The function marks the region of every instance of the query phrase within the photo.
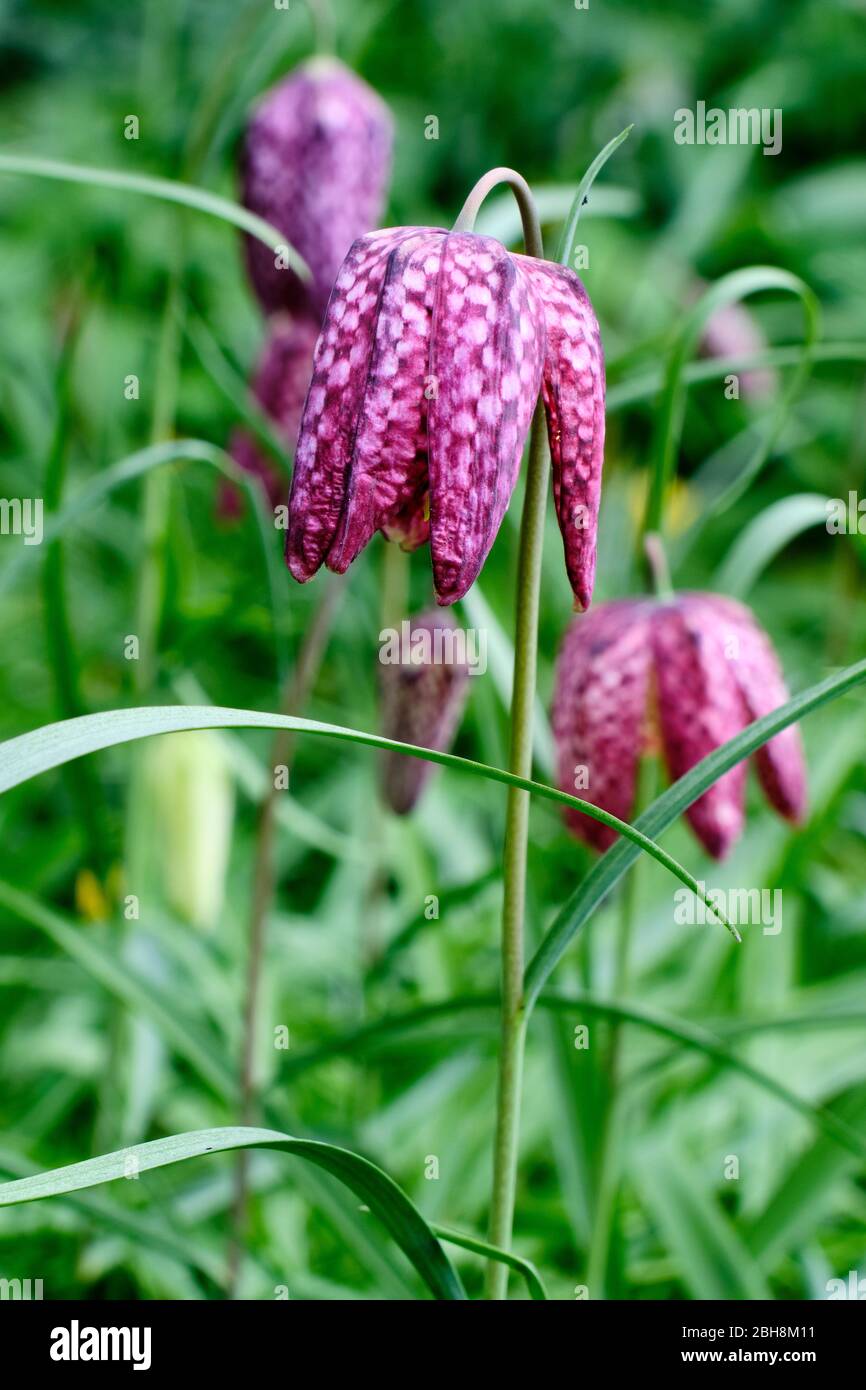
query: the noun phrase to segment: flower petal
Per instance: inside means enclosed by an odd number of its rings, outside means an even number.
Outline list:
[[[651,607],[643,601],[625,600],[601,605],[585,618],[576,619],[568,630],[557,664],[552,723],[558,758],[558,782],[560,789],[587,800],[624,820],[631,819],[639,762],[645,743],[650,657],[649,619]],[[570,830],[598,850],[606,850],[618,837],[615,831],[584,814],[567,808],[563,813]]]
[[[336,532],[343,508],[347,472],[365,394],[381,293],[390,259],[404,241],[425,229],[401,228],[368,234],[354,243],[336,279],[315,353],[312,380],[304,408],[295,457],[286,543],[286,562],[298,582],[307,582],[322,564]]]
[[[515,259],[521,271],[530,278],[544,308],[546,324],[546,349],[542,382],[552,460],[554,499],[564,544],[566,567],[579,609],[584,610],[590,605],[594,581],[605,430],[605,379],[603,354],[597,320],[588,296],[578,276],[563,266],[518,255]]]
[[[787,703],[789,694],[771,643],[748,609],[732,600],[714,595],[702,595],[703,600],[711,605],[721,623],[730,625],[730,664],[751,721],[758,719]],[[798,823],[804,818],[807,804],[806,768],[799,726],[794,723],[761,747],[753,756],[759,779],[769,803],[785,818]]]
[[[740,732],[747,722],[743,701],[721,641],[718,621],[708,608],[686,594],[670,604],[658,606],[652,625],[653,651],[662,742],[672,779],[679,779],[696,763]],[[685,813],[699,840],[713,857],[722,858],[739,837],[743,826],[746,765],[743,761],[723,775]]]
[[[475,580],[495,538],[515,484],[540,381],[543,335],[540,307],[528,279],[518,273],[513,259],[497,241],[468,232],[445,237],[432,328],[430,363],[431,396],[428,406],[431,550],[437,602],[445,606],[461,598]]]
[[[427,384],[431,323],[444,233],[432,230],[427,236],[409,238],[391,252],[383,282],[363,402],[349,462],[343,512],[326,560],[329,568],[342,573],[377,531],[407,511],[416,513],[428,488],[425,388]]]

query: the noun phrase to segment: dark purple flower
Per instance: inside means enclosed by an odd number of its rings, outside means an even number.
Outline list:
[[[313,276],[307,288],[291,269],[278,267],[274,252],[253,237],[245,239],[248,266],[253,286],[265,312],[307,309],[320,321],[341,262],[355,238],[376,225],[382,213],[390,168],[392,121],[386,106],[368,85],[333,58],[315,58],[305,63],[269,91],[255,109],[246,134],[242,165],[242,200],[247,207],[273,225],[304,258]]]
[[[468,696],[469,669],[462,646],[454,637],[460,633],[450,613],[435,609],[416,616],[403,625],[401,661],[384,661],[382,668],[383,732],[388,738],[446,752],[451,745]],[[383,756],[382,783],[385,801],[395,813],[403,815],[412,810],[435,768],[435,764],[390,751]]]
[[[303,406],[312,373],[313,354],[318,335],[318,325],[307,316],[296,319],[280,314],[270,320],[265,346],[257,366],[252,388],[252,395],[275,426],[290,453],[295,450]],[[234,431],[228,451],[241,469],[260,479],[271,505],[275,506],[282,502],[287,484],[276,463],[248,430],[239,428]],[[219,511],[224,516],[236,515],[240,506],[238,489],[228,481],[221,490]]]
[[[578,606],[585,609],[592,595],[604,436],[604,367],[596,319],[582,283],[574,273],[550,262],[509,254],[498,241],[475,234],[409,227],[372,233],[355,241],[337,278],[323,325],[297,447],[285,554],[290,571],[303,583],[323,565],[342,573],[378,530],[416,546],[429,535],[437,603],[447,606],[463,596],[476,578],[496,536],[516,482],[524,444],[541,385],[547,410],[557,512],[564,541],[567,568]]]
[[[785,703],[789,696],[770,642],[747,608],[729,599],[705,593],[685,593],[666,603],[651,598],[604,603],[569,628],[559,657],[552,717],[561,789],[580,796],[627,821],[632,817],[639,760],[660,742],[671,777],[677,780],[699,761],[751,723]],[[743,826],[746,765],[743,761],[720,778],[685,812],[694,832],[710,854],[721,859],[739,837]],[[801,821],[806,809],[806,773],[799,730],[792,725],[769,741],[753,757],[768,802],[786,819]],[[581,813],[566,810],[568,827],[597,849],[607,849],[617,833]]]

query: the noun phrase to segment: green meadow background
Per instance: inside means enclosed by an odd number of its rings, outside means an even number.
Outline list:
[[[388,100],[397,128],[387,223],[450,225],[474,180],[494,164],[514,165],[537,190],[550,257],[577,184],[599,148],[634,123],[594,186],[579,228],[608,363],[608,438],[596,602],[640,590],[637,537],[668,358],[701,287],[745,266],[776,266],[805,282],[821,302],[820,342],[755,479],[731,493],[804,355],[799,296],[759,292],[748,305],[768,345],[757,361],[776,374],[770,397],[730,399],[720,367],[693,368],[667,526],[675,584],[741,596],[773,637],[794,693],[863,656],[866,631],[864,536],[827,533],[825,500],[863,494],[866,453],[866,162],[862,153],[865,8],[856,0],[594,1],[582,12],[566,0],[336,2],[337,52]],[[634,1299],[819,1299],[866,1256],[866,710],[861,687],[804,721],[812,810],[797,832],[770,815],[750,778],[748,830],[725,864],[711,863],[680,822],[663,844],[710,887],[782,889],[783,930],[748,929],[739,948],[721,928],[676,922],[673,878],[646,859],[581,932],[551,981],[561,1003],[536,1010],[530,1029],[515,1239],[555,1299],[580,1298],[593,1257],[592,1296]],[[273,711],[317,621],[324,643],[301,713],[363,730],[379,729],[378,660],[385,544],[377,538],[338,586],[323,575],[299,588],[281,567],[279,534],[248,505],[235,525],[217,519],[220,451],[248,407],[244,387],[264,334],[231,225],[138,194],[0,171],[0,497],[38,497],[67,520],[53,544],[0,535],[0,736],[9,738],[68,716],[136,705],[205,703]],[[272,774],[272,734],[250,731],[120,746],[32,779],[0,798],[0,1173],[10,1179],[186,1130],[239,1123],[248,937],[260,807]],[[400,1183],[428,1221],[484,1235],[494,1107],[503,788],[441,772],[412,817],[397,820],[380,803],[375,752],[300,736],[290,753],[290,787],[276,798],[275,871],[256,1021],[254,1121],[362,1152]],[[0,151],[187,181],[234,199],[238,143],[251,102],[313,49],[305,6],[224,0],[2,2],[0,6]],[[84,1193],[0,1211],[0,1278],[42,1278],[45,1298],[261,1298],[422,1298],[423,1284],[371,1213],[333,1179],[280,1152],[249,1156],[245,1253],[230,1279],[237,1161],[219,1154]],[[456,752],[504,766],[520,489],[461,619],[488,634],[489,670],[474,680]],[[547,802],[534,803],[531,822],[529,933],[535,943],[593,862]],[[676,145],[673,112],[696,104],[782,108],[783,150]],[[572,602],[551,504],[543,574],[538,684],[545,709]],[[508,198],[491,199],[479,224],[517,247],[520,233]],[[429,553],[417,552],[408,573],[412,609],[431,603]],[[626,905],[633,915],[631,970],[614,994],[615,951]],[[481,1296],[482,1263],[474,1253],[450,1251],[471,1298]],[[551,780],[548,735],[540,725],[536,776]],[[131,480],[116,465],[165,444]],[[179,462],[171,439],[202,441]],[[139,117],[139,139],[123,138],[128,115]]]

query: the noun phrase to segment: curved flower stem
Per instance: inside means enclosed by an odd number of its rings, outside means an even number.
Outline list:
[[[489,1244],[506,1251],[510,1248],[516,1185],[523,1065],[527,1017],[523,994],[526,875],[530,801],[523,789],[509,789],[503,857],[504,894],[501,936],[501,1027],[493,1181],[489,1226]],[[521,776],[530,776],[532,766],[534,708],[536,685],[539,598],[549,466],[544,408],[539,400],[532,420],[526,490],[521,523],[517,586],[509,770]],[[501,166],[485,174],[472,189],[453,227],[454,232],[471,231],[484,198],[498,185],[506,182],[514,193],[521,215],[526,255],[543,258],[543,242],[536,208],[529,186],[518,172]],[[488,1263],[486,1285],[488,1299],[499,1300],[507,1298],[508,1266],[492,1260]]]
[[[508,795],[504,852],[504,895],[502,925],[502,1010],[493,1188],[489,1228],[489,1243],[504,1249],[510,1248],[516,1183],[524,1045],[527,1020],[523,995],[526,870],[529,822],[529,798],[523,791],[512,788]],[[523,776],[531,772],[533,720],[536,680],[539,597],[548,471],[548,460],[544,408],[539,402],[534,416],[530,440],[528,477],[520,535],[509,770]],[[503,1299],[507,1296],[508,1266],[492,1262],[488,1265],[487,1292],[490,1299]]]
[[[315,50],[316,54],[321,56],[333,54],[336,47],[336,26],[334,14],[330,0],[308,0],[314,35]]]
[[[494,188],[503,183],[509,185],[514,193],[521,215],[525,251],[527,255],[543,258],[543,244],[539,220],[531,190],[525,179],[515,170],[502,166],[491,170],[479,179],[468,196],[452,228],[455,233],[472,231],[480,208],[485,199]]]
[[[647,532],[644,537],[644,550],[655,594],[660,601],[667,601],[673,599],[674,593],[667,556],[661,535],[657,532]]]

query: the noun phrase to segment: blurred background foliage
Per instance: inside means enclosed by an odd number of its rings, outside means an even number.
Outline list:
[[[449,225],[478,175],[505,162],[540,189],[550,256],[571,194],[597,149],[630,121],[635,128],[597,182],[580,229],[608,360],[610,407],[597,600],[640,586],[635,550],[661,366],[699,286],[743,265],[773,264],[803,277],[822,301],[825,346],[757,482],[719,516],[709,506],[714,480],[734,477],[768,403],[726,399],[721,375],[691,387],[670,524],[676,584],[713,588],[745,526],[776,555],[740,588],[775,641],[795,692],[864,652],[864,539],[812,526],[782,546],[776,504],[791,493],[840,498],[863,488],[866,237],[863,76],[866,18],[861,0],[593,1],[588,11],[551,0],[336,2],[338,50],[388,101],[398,123],[389,221]],[[780,826],[751,791],[748,831],[728,862],[711,865],[680,825],[665,838],[670,851],[711,885],[782,887],[784,930],[733,946],[722,930],[674,923],[673,881],[649,862],[636,870],[631,1004],[714,1032],[731,1054],[728,1066],[643,1024],[622,1027],[618,1139],[607,1120],[611,1023],[584,1003],[535,1014],[531,1032],[515,1242],[561,1299],[585,1282],[591,1229],[606,1220],[605,1291],[623,1298],[824,1298],[827,1279],[864,1266],[864,1162],[743,1073],[743,1061],[841,1117],[866,1144],[866,792],[863,697],[855,693],[806,722],[813,813],[800,832]],[[32,781],[0,800],[2,879],[24,897],[0,891],[0,1168],[11,1177],[178,1130],[234,1122],[258,803],[270,778],[268,736],[215,734],[175,756],[121,747]],[[497,787],[444,773],[404,822],[380,808],[373,754],[301,739],[278,807],[277,890],[268,926],[257,1057],[260,1114],[268,1123],[353,1146],[381,1163],[430,1218],[483,1233],[489,1187],[496,1048],[496,1014],[482,1006],[365,1034],[376,1022],[496,988],[504,795]],[[0,174],[0,495],[43,496],[53,509],[119,459],[172,434],[224,446],[239,413],[229,394],[249,374],[264,333],[230,226],[130,194]],[[0,719],[4,738],[73,713],[153,701],[279,707],[278,647],[291,670],[329,580],[298,588],[281,571],[272,596],[250,507],[234,526],[216,521],[214,469],[189,461],[114,490],[9,578],[21,539],[0,537]],[[237,145],[251,101],[311,50],[310,20],[302,4],[91,0],[0,3],[0,116],[3,150],[177,178],[235,197]],[[221,1156],[83,1196],[7,1210],[0,1219],[0,1275],[44,1278],[46,1297],[220,1297],[232,1223],[232,1160]],[[263,1153],[250,1161],[250,1233],[238,1289],[253,1297],[417,1297],[420,1286],[378,1228],[333,1182]],[[384,544],[377,541],[350,570],[305,714],[365,729],[378,728],[377,656]],[[490,632],[491,668],[474,686],[456,751],[503,765],[518,496],[463,619]],[[673,111],[697,102],[783,108],[783,150],[675,145]],[[532,815],[531,934],[536,941],[591,860],[541,803]],[[557,972],[560,993],[609,1001],[621,894],[598,914]],[[543,590],[539,686],[546,705],[571,599],[551,508]],[[790,296],[761,295],[749,307],[769,343],[791,348],[776,369],[784,377],[799,356],[801,309]],[[124,640],[141,629],[143,574],[156,579],[158,620],[153,660],[127,661]],[[411,560],[411,606],[430,603],[429,555]],[[506,240],[519,235],[507,203],[484,210]],[[480,1291],[477,1257],[457,1259],[471,1295]],[[573,1030],[586,1023],[593,1045],[576,1050]],[[141,900],[139,920],[122,915],[128,893]],[[128,114],[140,117],[139,140],[123,138]],[[289,1028],[289,1050],[272,1046],[276,1026]],[[139,399],[124,396],[127,375],[140,377]]]

